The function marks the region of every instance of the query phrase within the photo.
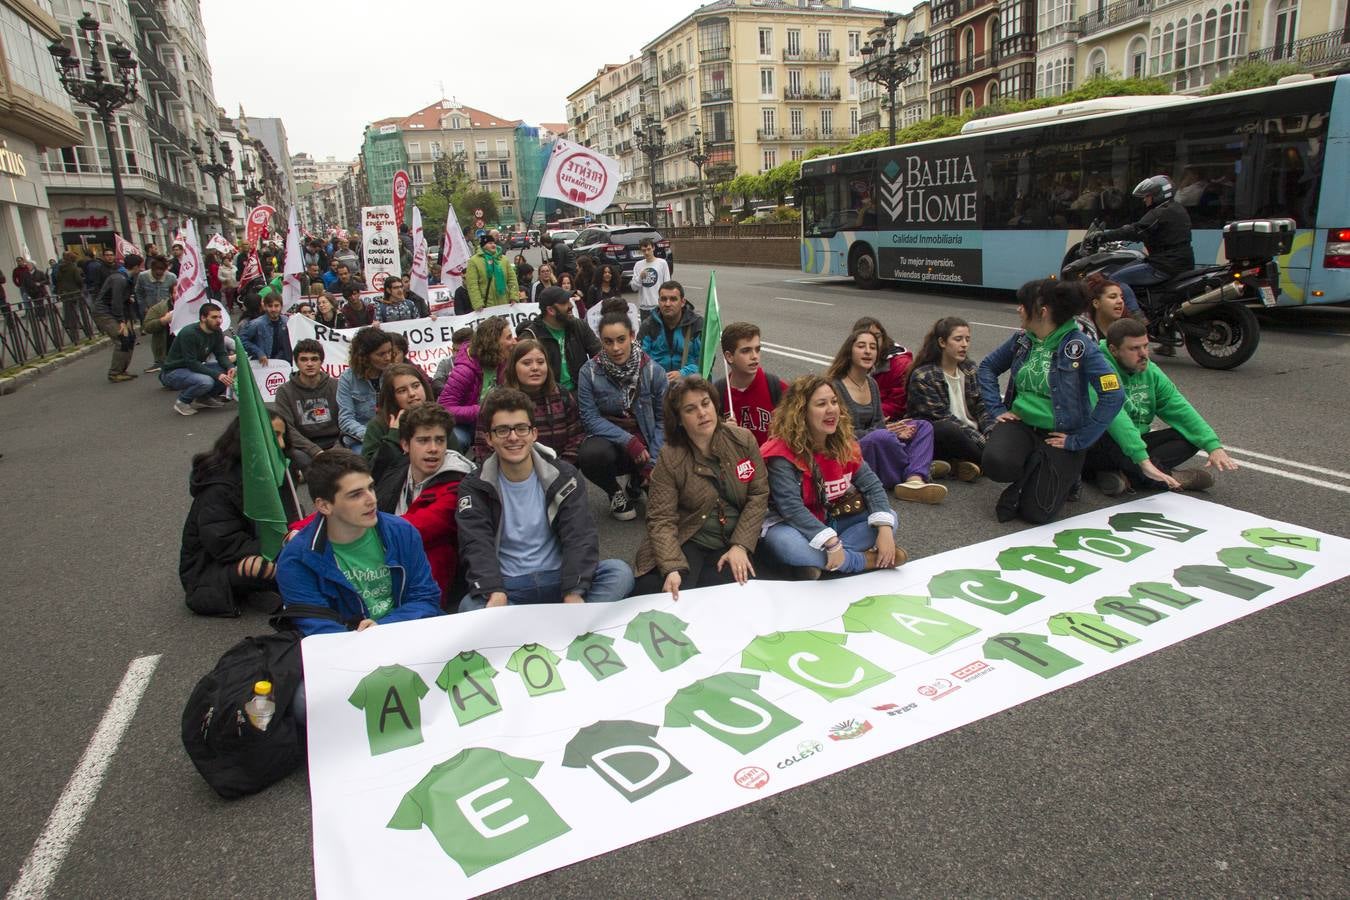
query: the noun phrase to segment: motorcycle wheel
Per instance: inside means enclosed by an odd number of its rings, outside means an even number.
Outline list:
[[[1189,324],[1193,327],[1206,329],[1201,337],[1190,333],[1185,334],[1185,345],[1188,353],[1200,366],[1218,370],[1229,370],[1238,367],[1253,356],[1259,344],[1260,332],[1258,320],[1252,311],[1243,304],[1225,303],[1216,306],[1202,317],[1192,319]]]

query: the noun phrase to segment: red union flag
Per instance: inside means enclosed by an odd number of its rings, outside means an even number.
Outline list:
[[[264,237],[268,223],[275,212],[274,207],[265,204],[255,207],[249,214],[246,230],[246,239],[256,247],[259,241]]]
[[[540,197],[558,199],[594,213],[601,213],[610,205],[619,185],[620,177],[620,166],[617,160],[585,147],[558,138],[554,144],[538,193]]]
[[[123,238],[120,233],[114,233],[115,243],[115,254],[119,264],[127,254],[143,255],[141,250],[137,246]]]
[[[245,260],[245,265],[239,280],[241,286],[246,285],[255,279],[263,277],[258,253],[256,249],[250,251]]]
[[[180,259],[179,275],[174,288],[174,307],[170,327],[171,333],[177,334],[184,326],[198,322],[200,306],[210,300],[203,256],[194,223],[189,219],[181,230],[179,239],[183,246],[184,252]],[[223,314],[223,327],[229,327],[229,314]]]
[[[404,220],[404,214],[409,191],[410,179],[406,171],[400,170],[393,175],[392,190],[392,195],[394,211],[394,217],[396,225],[401,225]]]

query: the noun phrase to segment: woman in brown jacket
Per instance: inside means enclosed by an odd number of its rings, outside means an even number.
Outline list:
[[[650,482],[647,517],[648,533],[638,551],[634,567],[637,580],[633,595],[667,591],[678,601],[680,586],[701,587],[736,582],[743,585],[755,573],[751,560],[767,509],[769,492],[766,469],[753,433],[728,422],[719,414],[713,387],[701,377],[688,376],[672,384],[665,395],[663,411],[666,442],[659,456]]]

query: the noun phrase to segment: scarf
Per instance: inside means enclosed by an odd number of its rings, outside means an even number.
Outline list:
[[[637,394],[643,361],[641,348],[634,343],[628,361],[621,365],[613,363],[607,354],[602,351],[596,357],[605,376],[619,388],[623,395],[623,408],[626,413],[632,410]]]
[[[485,260],[486,273],[492,280],[495,287],[495,293],[498,298],[504,298],[507,291],[507,285],[504,271],[499,262],[502,257],[502,253],[492,253],[483,249],[481,252]]]

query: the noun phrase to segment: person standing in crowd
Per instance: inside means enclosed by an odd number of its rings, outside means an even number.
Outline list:
[[[328,264],[326,268],[321,270],[321,279],[324,285],[325,289],[331,292],[337,292],[341,281],[338,270],[340,264],[338,260],[335,256],[329,258]]]
[[[479,250],[469,259],[464,278],[464,284],[468,291],[472,309],[478,310],[488,306],[510,304],[518,298],[518,289],[514,268],[505,261],[496,243],[489,234],[482,241]]]
[[[343,238],[339,238],[336,256],[339,263],[347,268],[351,274],[361,271],[361,261],[357,253],[352,249],[348,240]]]
[[[1106,337],[1107,332],[1111,325],[1125,316],[1126,308],[1121,285],[1108,279],[1099,273],[1094,273],[1084,282],[1089,296],[1088,308],[1076,317],[1079,329],[1093,342],[1100,344]]]
[[[599,308],[604,301],[613,297],[622,297],[622,282],[623,278],[621,266],[613,264],[604,264],[597,269],[586,297],[588,312],[593,309]]]
[[[303,339],[294,346],[296,370],[287,382],[278,388],[274,400],[277,412],[288,425],[289,456],[301,474],[319,454],[338,445],[341,435],[338,419],[337,381],[323,370],[324,352],[323,345],[315,339]]]
[[[375,413],[367,425],[362,444],[362,455],[371,466],[372,475],[378,483],[387,471],[398,464],[403,454],[400,441],[399,422],[406,411],[412,407],[432,399],[430,382],[421,369],[405,362],[391,364],[383,374]],[[452,445],[452,449],[462,449]]]
[[[262,556],[256,526],[244,511],[241,427],[239,417],[234,417],[209,451],[193,457],[189,488],[193,500],[183,527],[180,548],[179,575],[188,608],[200,615],[237,617],[245,605],[251,605],[271,614],[281,606],[274,564]],[[268,417],[278,445],[285,453],[286,423],[273,411]],[[280,493],[288,522],[300,517],[292,492],[285,489]]]
[[[909,556],[895,544],[896,515],[889,505],[885,489],[865,461],[833,384],[822,375],[806,375],[794,381],[774,414],[772,434],[760,449],[768,470],[771,504],[762,541],[770,557],[790,568],[797,579],[815,580],[825,571],[845,575],[902,565]]]
[[[322,243],[316,238],[310,238],[302,251],[302,260],[308,271],[312,271],[312,280],[319,280],[320,274],[328,267],[328,259],[323,249]]]
[[[219,408],[225,404],[219,397],[235,382],[235,368],[227,351],[222,331],[223,313],[218,305],[207,302],[199,306],[199,322],[184,326],[170,343],[159,378],[163,386],[180,392],[173,406],[174,411],[185,416],[195,415],[199,408]]]
[[[360,295],[361,291],[360,286],[350,281],[341,287],[340,292],[343,302],[340,313],[344,328],[362,328],[375,324],[374,311],[371,304],[366,303]]]
[[[585,306],[594,281],[596,270],[596,264],[593,258],[584,255],[578,257],[576,263],[576,271],[574,277],[574,288],[580,296],[581,305]]]
[[[221,302],[222,298],[223,284],[220,274],[221,267],[220,254],[214,250],[208,250],[205,254],[206,278],[209,298],[216,302]]]
[[[169,269],[173,274],[175,279],[180,275],[181,261],[183,255],[185,251],[184,245],[179,241],[174,241],[171,245],[171,257]]]
[[[877,385],[880,393],[882,413],[888,423],[904,417],[907,406],[907,383],[914,356],[909,350],[893,341],[880,321],[873,317],[865,316],[858,319],[852,327],[853,331],[865,330],[872,333],[878,343],[878,361],[871,374]]]
[[[734,322],[724,328],[721,337],[721,347],[730,379],[719,379],[714,384],[719,404],[725,406],[727,419],[750,431],[760,446],[768,439],[773,412],[789,386],[784,380],[765,371],[761,366],[761,343],[759,326],[751,323]]]
[[[958,480],[968,482],[977,479],[981,473],[979,463],[983,454],[986,438],[994,423],[985,406],[979,390],[976,365],[968,358],[972,338],[969,324],[959,317],[946,317],[937,321],[925,337],[912,369],[907,395],[909,417],[932,422],[935,457],[949,465]]]
[[[535,268],[527,262],[522,254],[517,254],[515,266],[518,290],[522,299],[527,302],[537,302],[539,290],[534,280]]]
[[[461,561],[469,591],[459,605],[460,612],[510,604],[612,602],[628,596],[634,583],[630,566],[619,560],[599,560],[599,539],[584,486],[576,469],[536,443],[533,416],[534,403],[519,391],[503,388],[493,391],[483,402],[479,426],[487,435],[493,451],[477,473],[465,477],[459,486],[458,523]]]
[[[995,507],[999,522],[1018,517],[1037,525],[1054,520],[1079,481],[1087,448],[1094,444],[1121,409],[1125,399],[1119,376],[1094,345],[1078,330],[1075,317],[1086,306],[1081,285],[1046,279],[1027,282],[1016,292],[1022,328],[980,362],[977,375],[983,404],[996,422],[987,439],[980,467],[994,481],[1008,484]],[[1011,372],[1007,392],[1000,395],[998,379],[1005,372]],[[1176,484],[1145,462],[1147,475]],[[1095,406],[1088,393],[1096,394]]]
[[[342,618],[342,622],[313,618],[296,618],[294,625],[304,635],[345,632],[348,622],[359,632],[378,625],[441,616],[440,587],[434,578],[417,528],[403,518],[378,511],[374,483],[363,458],[338,447],[317,458],[305,475],[317,514],[286,544],[277,560],[277,584],[286,605],[328,606]]]
[[[459,482],[476,468],[468,458],[447,447],[453,423],[448,413],[436,403],[428,402],[409,407],[399,421],[398,430],[401,452],[398,461],[376,483],[377,504],[380,511],[401,516],[418,530],[434,579],[441,589],[440,607],[445,610],[453,609],[451,591],[458,569],[458,532],[456,518]]]
[[[405,321],[430,316],[430,311],[425,302],[408,294],[406,286],[402,279],[396,276],[390,276],[383,282],[382,295],[374,306],[374,318],[379,323]]]
[[[521,328],[520,336],[532,338],[538,342],[547,356],[553,379],[566,391],[574,393],[576,376],[589,358],[601,351],[600,341],[585,322],[573,315],[572,297],[561,287],[549,287],[539,294],[540,312]]]
[[[1083,468],[1084,476],[1094,476],[1098,488],[1111,497],[1136,489],[1159,490],[1174,486],[1153,478],[1142,469],[1145,462],[1171,477],[1181,490],[1204,491],[1215,483],[1211,471],[1236,471],[1238,466],[1223,448],[1218,436],[1161,369],[1149,359],[1149,339],[1145,325],[1133,318],[1122,318],[1111,325],[1100,347],[1120,378],[1127,398],[1122,412],[1113,419],[1106,432],[1088,449]],[[1203,468],[1177,469],[1202,449],[1209,457]],[[1166,428],[1150,430],[1155,419],[1161,419]]]
[[[769,487],[766,468],[753,433],[722,420],[713,386],[699,376],[688,376],[669,384],[663,403],[664,432],[667,439],[652,475],[647,516],[648,530],[635,558],[635,595],[668,592],[678,602],[680,587],[695,588],[735,582],[741,585],[756,574],[752,561],[768,506]]]
[[[263,315],[251,320],[238,331],[248,356],[265,367],[272,358],[290,363],[293,359],[288,323],[290,316],[282,312],[282,299],[279,293],[270,293],[263,302]]]
[[[580,444],[585,437],[574,394],[561,388],[555,380],[543,346],[533,338],[523,338],[515,344],[504,368],[499,386],[521,391],[532,400],[536,442],[552,451],[555,457],[575,465]],[[480,460],[486,459],[491,452],[486,433],[480,430],[475,439],[475,457]]]
[[[643,351],[664,369],[671,384],[685,376],[699,373],[701,363],[703,320],[685,298],[682,286],[678,281],[667,281],[659,286],[657,315],[648,316],[642,323],[638,333]]]
[[[316,263],[307,263],[305,272],[300,277],[301,294],[307,296],[311,295],[313,288],[318,287],[321,291],[324,287],[320,266]]]
[[[474,441],[474,429],[479,418],[479,408],[483,398],[497,383],[498,375],[515,343],[515,337],[506,317],[495,316],[480,322],[468,346],[457,356],[444,388],[437,400],[450,413],[456,422],[453,435],[455,447],[470,448]]]
[[[84,276],[78,265],[78,256],[72,251],[65,251],[57,268],[54,283],[54,287],[57,294],[66,297],[80,292],[84,285]]]
[[[167,356],[169,345],[173,337],[170,332],[175,298],[177,291],[177,283],[167,273],[167,261],[162,257],[156,257],[152,262],[152,270],[156,267],[165,274],[164,282],[167,283],[167,293],[144,311],[142,322],[142,330],[145,335],[149,336],[153,358],[152,365],[145,370],[146,374],[158,373],[162,371]],[[138,276],[138,287],[141,280]]]
[[[552,267],[555,276],[560,277],[564,271],[575,275],[577,268],[575,251],[566,241],[549,236],[545,236],[543,244],[546,250],[550,252]]]
[[[101,289],[104,281],[117,270],[116,257],[114,250],[110,248],[105,248],[98,259],[90,258],[85,267],[85,285],[91,298],[96,297]]]
[[[892,490],[896,498],[904,501],[937,504],[947,497],[946,487],[929,480],[935,472],[933,465],[933,432],[931,423],[919,419],[887,421],[882,411],[879,388],[870,373],[876,362],[879,349],[878,340],[872,331],[865,329],[853,332],[844,342],[826,373],[834,385],[839,402],[850,417],[854,436],[859,442],[864,459],[886,489]]]
[[[600,339],[603,350],[582,367],[578,380],[578,401],[583,427],[588,435],[578,451],[578,465],[588,479],[609,495],[612,517],[621,521],[631,520],[637,515],[635,500],[648,480],[664,443],[661,405],[668,382],[664,370],[643,352],[635,342],[631,323],[625,314],[611,314],[601,320]]]
[[[386,369],[393,364],[394,347],[389,335],[378,328],[369,326],[361,329],[352,339],[349,355],[349,368],[341,373],[338,380],[337,395],[340,427],[344,446],[360,455],[368,421],[374,417],[381,378]]]
[[[125,269],[114,271],[103,282],[93,302],[93,317],[101,332],[109,338],[113,346],[111,362],[107,377],[110,382],[120,383],[129,381],[138,376],[128,372],[136,342],[135,326],[139,316],[135,300],[133,282],[141,270],[142,258],[135,254],[127,254],[124,259]]]
[[[639,248],[644,258],[635,264],[631,277],[631,283],[637,288],[639,295],[638,307],[643,322],[657,310],[659,303],[659,287],[670,280],[671,277],[667,261],[655,255],[655,242],[650,238],[642,238],[639,243]]]

